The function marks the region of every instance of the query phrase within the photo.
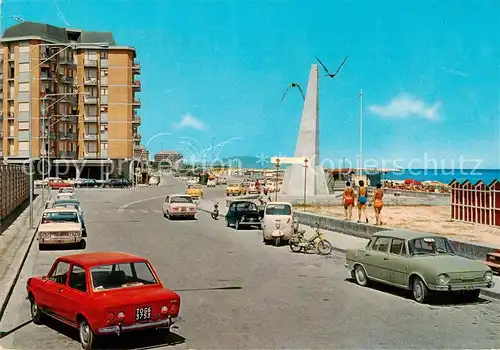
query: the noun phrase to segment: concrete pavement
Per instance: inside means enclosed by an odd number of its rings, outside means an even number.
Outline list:
[[[146,256],[152,261],[165,285],[179,292],[182,298],[181,315],[184,319],[175,335],[163,340],[152,333],[126,335],[116,341],[108,340],[105,348],[161,348],[171,345],[185,349],[311,348],[495,348],[499,345],[500,303],[485,299],[473,304],[423,305],[415,303],[398,290],[382,288],[362,288],[347,280],[343,255],[336,252],[327,257],[291,253],[288,247],[275,247],[262,244],[259,231],[226,229],[223,220],[212,220],[208,214],[200,212],[196,221],[167,220],[161,216],[161,205],[166,194],[184,191],[184,186],[171,180],[168,186],[145,188],[134,191],[88,189],[76,190],[85,212],[88,234],[86,251],[120,250]],[[75,331],[53,322],[46,326],[35,326],[29,322],[29,306],[25,299],[25,281],[29,276],[45,274],[55,258],[70,251],[40,251],[34,244],[1,324],[0,330],[7,333],[0,341],[1,347],[19,349],[79,349]],[[205,198],[221,198],[222,189],[205,189]]]

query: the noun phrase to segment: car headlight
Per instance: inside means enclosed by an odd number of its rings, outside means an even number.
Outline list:
[[[485,273],[484,276],[484,280],[487,282],[491,282],[493,278],[493,276],[492,272],[489,271]]]
[[[449,276],[446,274],[440,274],[442,275],[438,275],[437,279],[437,283],[440,285],[447,285],[450,281],[450,276]]]

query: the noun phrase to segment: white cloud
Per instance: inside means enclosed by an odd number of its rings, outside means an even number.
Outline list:
[[[469,75],[469,73],[455,69],[443,66],[444,67],[441,67],[442,70],[451,74],[452,74],[464,77],[468,77]]]
[[[436,102],[432,105],[428,104],[409,95],[403,94],[393,98],[387,105],[373,105],[369,107],[369,111],[377,115],[384,117],[401,118],[414,117],[418,117],[430,120],[435,120],[439,118],[439,112],[441,105],[440,101]]]
[[[181,129],[192,128],[198,130],[203,130],[207,129],[207,125],[197,118],[192,115],[188,113],[181,118],[180,122],[174,124],[175,129]]]

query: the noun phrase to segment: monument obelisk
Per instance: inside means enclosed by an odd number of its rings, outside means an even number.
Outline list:
[[[295,157],[303,157],[308,159],[308,165],[307,171],[304,167],[303,164],[295,164],[291,165],[286,169],[280,194],[290,196],[304,196],[304,186],[306,186],[307,195],[329,195],[325,173],[323,168],[320,164],[319,151],[319,122],[318,87],[318,66],[314,64],[311,66],[304,105],[301,120],[295,151]],[[308,176],[305,178],[305,171]]]

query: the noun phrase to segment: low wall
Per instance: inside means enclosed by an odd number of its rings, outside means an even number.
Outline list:
[[[320,229],[328,230],[367,239],[371,238],[374,233],[387,230],[394,230],[390,228],[371,225],[367,224],[357,223],[335,218],[311,213],[301,212],[300,210],[296,210],[293,215],[298,218],[300,224],[311,226],[315,226],[319,224]],[[467,242],[458,240],[448,239],[459,256],[465,257],[471,259],[484,260],[487,254],[499,248],[490,245]]]
[[[0,164],[0,222],[15,210],[15,209],[29,198],[29,176],[22,165]]]

